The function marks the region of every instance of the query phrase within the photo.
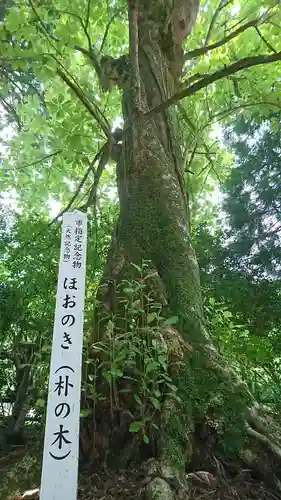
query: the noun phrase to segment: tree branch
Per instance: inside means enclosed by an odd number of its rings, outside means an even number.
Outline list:
[[[32,0],[29,0],[33,12],[36,18],[39,23],[39,28],[45,35],[50,44],[53,48],[56,53],[58,53],[62,58],[62,55],[58,49],[54,45],[52,42],[54,40],[58,41],[49,33],[43,21],[40,17],[34,5]]]
[[[114,14],[108,22],[105,30],[103,38],[99,52],[101,54],[103,50],[105,44],[106,38],[107,38],[110,27],[116,16],[116,14]]]
[[[265,38],[260,31],[258,27],[259,26],[255,26],[255,30],[256,30],[259,36],[266,45],[272,52],[277,53],[277,52]]]
[[[83,19],[79,16],[77,14],[77,18],[78,18],[83,29],[83,30],[88,42],[88,51],[80,47],[76,46],[75,45],[76,50],[78,50],[85,55],[87,55],[92,62],[100,83],[101,84],[102,77],[102,73],[99,61],[99,59],[94,49],[88,29],[89,20],[90,14],[90,6],[91,0],[88,0],[88,10],[86,22],[84,25]]]
[[[224,45],[251,27],[256,27],[260,20],[256,19],[246,23],[236,30],[231,33],[226,37],[212,44],[204,46],[188,52],[185,55],[185,60],[188,60],[201,56],[210,51],[220,47]]]
[[[266,106],[275,107],[280,110],[281,110],[281,105],[272,101],[256,101],[258,102],[246,103],[235,106],[215,114],[211,118],[200,130],[202,131],[210,125],[216,122],[224,119],[224,118],[232,113],[248,107],[259,106]]]
[[[103,156],[104,150],[107,145],[107,142],[98,152],[90,164],[79,184],[74,194],[70,200],[65,208],[50,222],[49,226],[52,226],[63,214],[69,210],[79,194],[89,175],[94,165],[99,158]]]
[[[84,48],[77,45],[74,46],[74,49],[82,53],[90,59],[93,65],[98,77],[99,81],[101,81],[101,70],[98,58],[93,48],[91,41],[90,36],[87,29],[87,25],[85,25],[82,18],[77,14],[62,10],[57,10],[57,12],[62,12],[75,17],[78,19],[82,27],[88,42],[88,50],[84,49]],[[39,15],[36,10],[31,0],[30,1],[31,7],[39,23],[41,31],[43,32],[49,41],[54,50],[61,56],[62,55],[57,49],[52,42],[53,41],[57,42],[61,39],[52,35],[47,29]],[[64,66],[61,64],[62,68]]]
[[[83,47],[76,45],[75,44],[74,49],[80,52],[84,55],[89,58],[96,72],[99,82],[101,82],[102,78],[102,73],[99,61],[99,59],[94,50],[92,46],[90,49],[91,50],[84,49]]]
[[[66,12],[70,15],[74,15],[79,20],[81,24],[88,41],[89,50],[87,51],[81,47],[75,46],[75,49],[88,56],[92,62],[97,74],[100,82],[101,80],[101,70],[99,62],[97,57],[92,47],[91,42],[90,36],[85,25],[84,24],[83,20],[79,15]],[[59,54],[62,58],[62,55],[53,44],[53,40],[58,41],[60,40],[49,33],[44,23],[37,12],[31,0],[30,1],[31,7],[39,23],[41,31],[44,33],[55,52]],[[80,91],[77,95],[89,111],[89,103],[85,104],[87,99],[83,91],[80,86]],[[48,54],[49,56],[54,58],[59,66],[61,66],[63,74],[69,73],[60,61],[56,57],[54,54]],[[84,101],[80,98],[85,97]],[[76,83],[76,87],[78,90],[78,86]],[[64,78],[65,84],[67,82]],[[75,79],[72,77],[73,81]],[[68,82],[70,82],[69,78]]]
[[[6,111],[8,115],[12,115],[14,120],[17,124],[18,130],[21,130],[22,126],[20,119],[17,113],[13,107],[5,98],[0,95],[0,100],[3,107]]]
[[[184,157],[184,172],[188,172],[189,173],[194,174],[194,172],[190,170],[191,165],[196,153],[196,152],[198,145],[196,140],[193,150],[189,151],[191,150],[186,149]],[[187,157],[189,152],[191,152],[191,154],[189,159],[187,162]]]
[[[88,28],[90,16],[91,0],[88,0],[87,11],[87,15],[85,23],[85,30],[89,29]]]
[[[108,161],[110,154],[110,139],[103,147],[100,152],[100,154],[99,158],[100,158],[98,166],[94,176],[94,181],[91,189],[89,194],[87,202],[83,205],[80,208],[81,211],[86,211],[91,205],[96,203],[96,194],[99,182],[104,169]]]
[[[51,153],[40,158],[39,159],[32,162],[28,164],[23,165],[18,168],[17,169],[17,170],[21,170],[35,165],[39,163],[43,162],[47,159],[51,158],[61,153],[62,151],[63,150],[58,150],[57,152]],[[9,169],[10,170],[14,169],[13,168]]]
[[[211,36],[211,33],[218,17],[220,13],[228,4],[232,3],[233,0],[229,0],[223,1],[225,0],[220,0],[220,1],[217,8],[216,8],[211,21],[206,37],[205,41],[205,45],[207,44]]]
[[[2,66],[0,69],[1,72],[4,77],[11,83],[13,89],[13,86],[18,90],[21,95],[22,93],[22,89],[18,83],[12,78],[8,69],[2,65]]]
[[[235,30],[234,28],[242,23],[246,18],[246,16],[229,29],[226,29],[226,31],[233,30],[230,34],[221,40],[212,44],[207,45],[207,41],[205,41],[205,45],[197,49],[191,51],[185,54],[185,61],[199,56],[204,54],[209,51],[224,45],[229,41],[236,37],[250,27],[254,27],[255,28],[260,25],[266,23],[275,24],[270,20],[272,16],[271,12],[278,4],[278,0],[276,0],[275,4],[268,9],[262,13],[260,17],[252,20],[244,24]],[[276,52],[267,42],[259,32],[258,33],[259,35],[267,45],[271,51]],[[225,2],[227,3],[221,7],[224,8],[229,2]]]
[[[191,164],[196,153],[198,138],[198,132],[195,125],[194,124],[188,116],[184,108],[179,104],[178,105],[179,109],[183,117],[194,137],[196,143],[192,153],[191,158],[189,161],[188,166],[188,170],[184,169],[190,173],[194,174],[195,173],[190,170]],[[202,136],[200,139],[202,143],[205,150],[205,154],[209,162],[207,166],[203,168],[203,169],[200,173],[206,169],[209,165],[211,165],[210,170],[213,169],[219,180],[220,181],[219,175],[218,174],[215,168],[214,163],[212,159],[212,153],[209,148],[209,147]],[[202,190],[207,179],[207,176],[202,187]]]
[[[61,68],[57,68],[57,73],[62,79],[73,91],[89,112],[95,119],[101,127],[105,135],[108,137],[110,136],[110,127],[108,122],[106,118],[95,104],[91,102],[89,98],[87,97],[83,91],[75,82],[71,80],[68,76]]]
[[[281,60],[281,51],[274,54],[254,56],[241,59],[234,63],[214,72],[198,81],[194,84],[184,89],[167,100],[154,108],[153,108],[143,115],[146,118],[150,117],[155,114],[162,111],[182,99],[190,96],[209,85],[221,79],[236,73],[244,69],[250,68],[258,65],[267,64]]]

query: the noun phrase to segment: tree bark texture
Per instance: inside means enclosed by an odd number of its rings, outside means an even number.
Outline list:
[[[117,167],[117,177],[120,205],[120,218],[114,248],[119,254],[117,269],[119,274],[123,255],[124,262],[138,261],[142,258],[151,260],[155,266],[166,289],[172,311],[179,315],[195,341],[204,341],[201,332],[202,312],[198,266],[190,239],[188,202],[184,183],[179,120],[175,110],[166,110],[147,120],[143,119],[142,115],[174,94],[182,68],[183,61],[181,44],[182,40],[191,29],[191,20],[195,20],[197,9],[196,2],[149,2],[141,1],[139,5],[138,20],[138,58],[140,81],[140,108],[136,114],[133,100],[135,83],[129,76],[122,81],[123,95],[124,137],[121,157]]]

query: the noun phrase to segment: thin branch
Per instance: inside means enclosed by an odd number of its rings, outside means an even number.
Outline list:
[[[201,56],[210,51],[220,47],[224,45],[251,27],[256,27],[259,22],[258,18],[254,20],[250,21],[231,33],[226,37],[216,42],[209,45],[204,45],[204,46],[188,52],[185,55],[185,60],[188,60]]]
[[[206,175],[200,190],[199,192],[199,196],[201,194],[204,188],[208,178],[212,169],[212,165],[211,165]],[[201,171],[198,175],[199,175],[209,167],[210,163],[210,161]]]
[[[90,59],[98,76],[100,81],[101,75],[100,67],[99,63],[98,58],[93,48],[90,36],[88,30],[88,26],[89,22],[88,15],[91,16],[89,11],[90,7],[90,0],[89,0],[88,4],[88,8],[86,22],[85,24],[81,16],[68,10],[56,9],[56,12],[66,14],[75,17],[80,23],[87,39],[88,49],[84,49],[84,48],[75,44],[74,49],[80,52],[84,55]],[[48,35],[57,42],[61,39],[50,34]]]
[[[74,202],[78,196],[80,192],[95,164],[98,159],[103,155],[105,147],[107,144],[103,146],[102,147],[95,156],[85,173],[78,186],[74,194],[70,200],[65,208],[50,222],[49,226],[51,226],[66,212],[71,208]]]
[[[67,80],[63,78],[66,84],[72,83],[69,78],[67,78],[66,73],[70,76],[76,84],[76,91],[79,87],[79,92],[76,94],[86,107],[96,119],[102,127],[101,121],[89,110],[94,107],[90,101],[86,103],[88,99],[84,94],[84,92],[80,86],[75,80],[75,79],[68,71],[58,59],[53,54],[49,54],[49,56],[54,58],[57,63],[63,69],[60,75],[62,78],[62,74],[64,74]],[[89,56],[92,61],[99,78],[100,78],[101,72],[99,64],[91,45],[90,37],[85,26],[81,17],[76,15],[82,25],[83,29],[88,40],[89,48],[89,52],[85,51],[85,49],[79,48],[80,51]],[[31,0],[29,0],[33,11],[41,27],[41,31],[45,33],[49,42],[56,52],[61,56],[61,53],[57,49],[52,42],[54,38],[48,31],[45,26],[44,23],[37,12]],[[55,38],[56,42],[59,40]],[[75,48],[78,49],[78,47]]]
[[[191,119],[189,117],[186,111],[180,102],[177,105],[180,112],[184,120],[187,124],[191,131],[196,141],[197,141],[198,137],[197,136],[197,130]]]
[[[54,41],[54,37],[50,34],[45,25],[43,21],[40,17],[34,5],[33,4],[32,0],[29,0],[32,10],[35,16],[39,23],[39,26],[42,32],[45,33],[50,44],[53,48],[57,54],[59,54],[62,58],[62,55],[55,45],[52,42],[53,39]]]
[[[281,25],[278,25],[280,24],[273,22],[275,21],[269,21],[269,25],[270,24],[280,29],[281,29]]]
[[[110,154],[110,141],[107,141],[107,142],[103,147],[100,152],[100,158],[98,166],[94,176],[94,181],[91,189],[89,194],[87,202],[83,205],[80,208],[81,211],[86,211],[91,205],[96,204],[96,194],[99,182],[104,169],[108,161]]]
[[[205,156],[209,154],[214,155],[216,155],[216,152],[211,152],[207,153],[206,151],[196,151],[195,149],[195,155],[201,155]],[[192,153],[194,152],[194,148],[192,149],[186,149],[185,152],[188,153]]]
[[[220,0],[220,1],[217,8],[216,8],[211,21],[206,37],[205,41],[205,45],[208,44],[209,40],[211,36],[211,33],[213,29],[217,19],[220,13],[228,4],[232,3],[233,0],[229,0],[223,1],[225,0]]]
[[[90,16],[91,2],[91,0],[88,0],[87,11],[87,15],[85,23],[85,30],[89,29],[88,28]]]
[[[264,106],[262,105],[268,106],[275,107],[280,110],[281,110],[281,105],[277,103],[270,101],[256,101],[258,102],[247,103],[229,108],[229,109],[222,111],[212,116],[210,120],[202,127],[201,132],[211,124],[218,121],[223,120],[224,118],[232,113],[248,107],[259,106]]]
[[[84,55],[88,57],[90,59],[91,59],[91,55],[89,51],[89,50],[83,48],[83,47],[76,45],[75,44],[74,49],[80,52]]]
[[[89,57],[93,64],[95,70],[97,74],[99,80],[101,83],[102,74],[98,56],[97,55],[94,49],[88,29],[89,20],[88,18],[88,14],[90,17],[90,0],[88,0],[88,13],[86,21],[86,23],[85,24],[83,20],[79,15],[75,15],[79,20],[82,27],[88,43],[88,51],[86,51],[80,47],[80,48],[76,46],[75,48],[81,52]]]
[[[277,53],[277,52],[265,38],[260,31],[258,27],[259,26],[255,26],[255,30],[256,30],[259,36],[266,45],[272,52]]]
[[[182,83],[182,84],[189,85],[192,83],[193,83],[199,79],[200,79],[204,78],[208,76],[208,73],[195,73],[188,78],[183,80]]]
[[[184,98],[193,95],[200,90],[213,83],[221,79],[245,69],[253,67],[258,65],[267,64],[281,60],[281,51],[274,54],[254,56],[241,59],[234,63],[214,72],[190,86],[169,98],[164,102],[142,115],[147,118],[160,112]]]
[[[13,86],[22,94],[22,90],[23,90],[15,80],[11,77],[8,69],[2,66],[0,69],[0,70],[2,74],[11,84]]]
[[[235,30],[233,29],[246,19],[246,16],[233,26],[226,31],[232,30],[230,34],[224,38],[212,44],[207,45],[205,41],[205,45],[199,48],[186,53],[185,56],[185,60],[189,60],[196,57],[203,55],[207,52],[219,47],[223,46],[231,40],[235,38],[249,28],[252,27],[256,28],[259,25],[267,23],[272,23],[270,20],[271,16],[270,11],[277,5],[278,1],[258,18],[250,21],[244,24]],[[275,52],[271,46],[270,48],[271,51]],[[266,39],[262,40],[267,43]],[[259,34],[261,37],[263,35]],[[267,44],[268,48],[270,46]]]
[[[109,32],[110,27],[116,16],[116,14],[114,14],[111,18],[107,24],[104,34],[103,38],[99,52],[100,55],[103,51],[104,46]]]
[[[56,9],[56,13],[59,13],[66,14],[75,18],[78,19],[81,24],[81,19],[83,24],[83,21],[81,17],[76,13],[72,12],[68,10],[62,9]]]
[[[224,22],[220,26],[225,29],[224,30],[225,33],[233,30],[242,23],[248,18],[248,16],[244,16],[244,17],[240,19],[234,24],[229,27],[227,25],[229,21],[229,18]]]
[[[88,42],[88,51],[81,47],[76,45],[74,48],[82,53],[88,57],[92,62],[100,82],[101,80],[101,70],[97,55],[96,55],[94,50],[92,46],[90,36],[86,28],[82,19],[79,15],[65,11],[67,13],[76,17],[80,21]],[[44,23],[37,12],[31,0],[30,1],[31,7],[36,17],[39,22],[41,29],[46,36],[50,44],[56,53],[62,57],[62,54],[58,51],[57,47],[53,43],[53,41],[59,41],[59,38],[55,37],[49,33],[44,24]],[[56,59],[54,55],[48,54],[50,56],[54,57],[59,65],[66,71],[67,71],[60,62]]]
[[[55,152],[44,156],[28,164],[23,165],[17,168],[16,170],[21,170],[35,165],[39,163],[43,162],[47,159],[51,158],[61,153],[62,151],[63,150],[59,150]],[[8,170],[12,170],[14,168],[12,167]]]
[[[80,52],[84,55],[89,58],[92,63],[98,77],[99,82],[101,82],[102,77],[102,73],[99,61],[99,59],[94,50],[91,46],[91,49],[89,50],[83,48],[83,47],[76,45],[75,44],[74,49]]]
[[[206,156],[209,162],[207,166],[200,171],[198,175],[200,175],[210,164],[210,168],[208,173],[207,175],[207,178],[209,174],[211,170],[213,170],[219,182],[220,183],[221,183],[221,179],[217,171],[213,160],[209,152],[209,148],[207,144],[206,143],[204,144],[207,153]],[[206,177],[206,179],[202,187],[202,189],[207,179]],[[213,145],[212,143],[212,145],[211,148]]]
[[[106,118],[102,113],[95,103],[91,102],[80,86],[78,86],[75,82],[71,80],[65,72],[61,69],[57,67],[57,73],[62,79],[73,91],[89,112],[95,119],[101,127],[105,135],[108,137],[110,136],[110,127],[108,122]]]
[[[186,149],[185,153],[184,164],[184,171],[187,172],[194,174],[194,172],[190,170],[190,168],[192,164],[192,162],[196,153],[197,145],[198,147],[197,140],[193,149],[194,150],[190,150]],[[189,151],[191,151],[191,154],[189,159],[187,163],[187,156]]]
[[[92,48],[92,44],[89,32],[88,31],[88,26],[85,25],[82,18],[78,16],[77,16],[80,20],[81,25],[83,29],[85,35],[87,39],[88,43],[89,52],[91,53],[93,49]],[[88,1],[89,3],[89,0]]]
[[[14,120],[17,124],[18,130],[21,130],[22,125],[19,117],[17,113],[13,107],[5,98],[0,95],[0,100],[3,107],[6,111],[8,115],[12,115]]]
[[[191,161],[189,161],[188,167],[190,167],[195,153],[196,153],[197,144],[198,140],[198,132],[195,126],[192,121],[188,116],[184,108],[179,104],[178,105],[179,109],[183,117],[190,129],[194,137],[196,142],[195,147],[193,151],[194,153],[191,159]],[[221,181],[217,172],[215,168],[214,163],[212,157],[212,152],[211,152],[209,147],[205,141],[203,137],[200,138],[200,139],[202,143],[205,150],[205,154],[209,162],[207,166],[203,169],[204,171],[209,165],[211,165],[210,170],[213,169],[219,180],[221,183]],[[206,179],[203,185],[202,190],[206,181]],[[214,143],[210,146],[212,147]],[[191,173],[190,169],[189,172]]]

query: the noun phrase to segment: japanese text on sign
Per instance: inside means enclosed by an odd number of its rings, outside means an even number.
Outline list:
[[[79,431],[80,399],[83,327],[85,279],[86,240],[87,236],[86,214],[77,211],[64,213],[63,220],[59,271],[52,350],[45,437],[40,500],[60,500],[64,498],[71,500],[76,500],[77,490]]]

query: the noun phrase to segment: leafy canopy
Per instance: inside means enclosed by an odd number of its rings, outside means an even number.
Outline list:
[[[102,55],[117,57],[128,52],[127,3],[121,0],[117,2],[66,1],[62,0],[40,4],[32,2],[14,1],[1,11],[2,25],[0,43],[1,62],[0,81],[0,96],[4,110],[4,125],[10,122],[15,134],[5,142],[6,154],[2,159],[1,190],[15,189],[19,196],[18,205],[29,212],[48,212],[51,201],[56,200],[65,208],[78,188],[92,160],[121,113],[120,94],[117,90],[107,93],[102,92],[99,83],[100,71],[99,60]],[[269,0],[257,9],[256,0],[241,3],[237,1],[218,3],[214,1],[202,2],[194,32],[185,42],[186,61],[182,79],[182,89],[190,89],[190,98],[180,101],[183,120],[183,138],[186,148],[186,167],[196,175],[187,175],[193,201],[204,187],[211,189],[212,179],[223,178],[229,159],[227,152],[210,133],[215,122],[227,123],[252,112],[268,114],[281,107],[279,78],[280,66],[278,53],[281,49],[279,30],[281,15],[279,3]],[[91,172],[72,205],[79,206],[84,201],[92,182]],[[108,167],[103,172],[101,186],[114,186],[114,170]],[[255,66],[257,54],[276,58],[276,62]],[[241,65],[246,69],[236,72]]]

